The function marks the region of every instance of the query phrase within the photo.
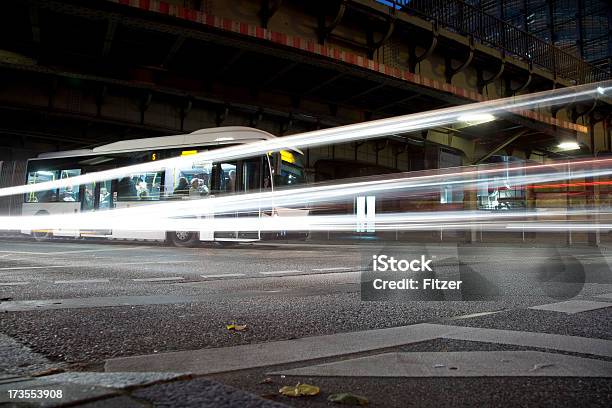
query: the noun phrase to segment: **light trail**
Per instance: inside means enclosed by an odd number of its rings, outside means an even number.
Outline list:
[[[184,166],[197,162],[211,162],[217,160],[231,160],[264,154],[271,151],[309,147],[381,137],[399,133],[404,133],[457,122],[466,115],[491,115],[579,101],[585,99],[591,99],[610,92],[612,88],[612,81],[603,82],[524,95],[424,112],[321,130],[214,150],[183,157],[172,158],[93,173],[52,181],[0,189],[0,197],[53,189],[120,178],[131,174]]]
[[[380,213],[372,220],[365,220],[352,215],[308,216],[285,217],[257,217],[176,219],[159,217],[151,219],[124,217],[114,217],[110,219],[90,219],[85,223],[68,219],[60,224],[47,217],[22,217],[19,221],[7,216],[6,225],[15,229],[48,230],[109,230],[164,231],[218,231],[222,232],[241,231],[328,231],[354,231],[357,226],[367,224],[368,228],[373,227],[377,230],[399,230],[456,229],[485,228],[489,230],[528,229],[560,228],[559,225],[565,225],[571,228],[588,229],[609,229],[612,221],[612,211],[596,212],[592,209],[579,209],[575,210],[535,210],[511,212],[455,211],[447,212]],[[588,223],[583,220],[568,220],[567,217],[586,217],[597,221]],[[609,223],[600,223],[601,219]]]
[[[555,170],[567,169],[568,163],[557,163],[516,167],[511,170],[521,172],[528,170],[554,170],[551,172],[529,175],[520,175],[491,180],[491,175],[507,174],[508,169],[502,165],[485,169],[467,170],[475,167],[468,167],[456,172],[412,177],[398,176],[393,179],[373,180],[358,182],[308,187],[283,191],[268,192],[172,202],[121,209],[83,213],[25,217],[0,217],[0,228],[9,230],[18,229],[98,229],[109,228],[110,223],[120,219],[117,229],[127,230],[132,229],[139,230],[144,228],[140,227],[125,228],[136,220],[139,224],[156,224],[155,230],[163,230],[159,223],[166,219],[174,217],[203,216],[216,216],[227,213],[256,211],[284,207],[301,206],[345,200],[361,194],[376,194],[383,199],[405,198],[431,192],[439,192],[439,187],[452,185],[465,189],[478,189],[484,187],[499,187],[508,184],[517,186],[529,184],[604,176],[612,174],[612,168],[601,166],[612,164],[612,159],[591,159],[572,163],[573,170],[569,174]],[[192,218],[187,221],[174,223],[168,230],[194,230],[184,225],[196,221]],[[280,230],[286,229],[277,225],[295,217],[280,217],[274,226]],[[297,229],[305,230],[310,228],[307,222]],[[259,226],[258,229],[268,230],[266,226]],[[489,176],[485,179],[479,179],[483,175]]]

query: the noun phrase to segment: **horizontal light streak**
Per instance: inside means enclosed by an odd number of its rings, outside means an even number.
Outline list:
[[[560,171],[556,171],[539,174],[510,176],[502,179],[490,179],[499,173],[506,174],[508,169],[499,166],[483,170],[463,169],[451,173],[409,177],[404,176],[393,179],[372,180],[349,183],[309,187],[280,191],[239,195],[153,204],[129,208],[74,214],[65,214],[41,216],[0,217],[0,229],[44,230],[51,229],[76,230],[91,229],[144,230],[209,230],[224,231],[222,223],[234,225],[243,218],[222,218],[206,220],[208,227],[192,228],[198,221],[193,218],[180,219],[172,217],[205,216],[213,216],[226,213],[257,211],[282,207],[307,206],[314,204],[327,204],[337,201],[352,199],[355,195],[374,194],[381,199],[404,199],[428,192],[437,192],[441,186],[454,185],[463,189],[475,189],[483,187],[502,186],[506,184],[518,185],[603,176],[612,174],[612,169],[604,166],[612,163],[612,159],[577,161],[571,164],[575,169],[570,174]],[[567,168],[567,162],[543,165],[524,166],[511,170],[516,171]],[[264,217],[262,219],[270,218],[274,220],[275,230],[287,230],[284,225],[296,217]],[[267,230],[274,222],[267,219],[266,226],[257,225],[253,230]],[[305,221],[299,229],[306,230],[312,228]],[[470,213],[469,217],[481,217],[483,212]],[[442,220],[441,213],[435,213],[438,221]],[[491,176],[487,179],[478,179],[484,174]]]
[[[524,109],[536,108],[578,101],[583,99],[594,98],[603,91],[604,94],[612,90],[612,80],[598,83],[554,90],[440,109],[426,112],[400,116],[310,132],[219,149],[187,156],[173,158],[92,173],[64,179],[34,184],[10,187],[0,189],[0,196],[16,195],[120,178],[132,174],[191,165],[195,162],[203,162],[219,160],[230,160],[263,154],[284,149],[300,148],[374,138],[424,129],[457,122],[465,115],[492,115]]]
[[[509,212],[459,211],[445,212],[429,212],[385,213],[377,214],[374,220],[367,220],[367,224],[379,230],[438,229],[460,229],[481,226],[506,229],[513,225],[536,225],[540,228],[545,225],[555,225],[561,221],[568,225],[605,225],[601,221],[612,220],[612,212],[589,209],[575,210],[536,210]],[[94,219],[87,220],[87,228],[144,231],[219,231],[225,232],[238,231],[320,231],[324,230],[351,231],[358,225],[366,223],[366,220],[352,215],[277,217],[201,218],[182,219],[160,218],[151,219],[123,217],[114,217],[108,220]],[[52,217],[24,217],[20,222],[11,225],[12,229],[52,230],[56,229],[71,230],[78,230],[80,223],[68,220],[59,224]],[[567,217],[581,217],[594,220],[586,224],[583,220],[569,221]]]

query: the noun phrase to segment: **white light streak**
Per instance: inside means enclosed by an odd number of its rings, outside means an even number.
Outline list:
[[[580,149],[580,145],[577,142],[573,141],[569,141],[565,142],[559,143],[557,147],[562,150],[567,151],[576,150]]]
[[[328,203],[350,199],[355,196],[365,194],[375,194],[382,199],[388,197],[392,199],[413,197],[423,193],[438,192],[440,187],[452,185],[458,188],[475,190],[485,187],[501,187],[507,184],[516,186],[538,184],[562,180],[593,178],[612,174],[612,168],[604,166],[612,164],[612,159],[592,159],[572,162],[572,171],[568,174],[564,171],[569,163],[557,163],[516,167],[509,172],[544,170],[548,172],[536,174],[511,176],[500,178],[495,176],[510,171],[504,166],[492,166],[486,169],[463,168],[451,173],[409,177],[404,174],[391,179],[380,179],[349,183],[299,188],[290,190],[248,194],[154,204],[129,208],[94,212],[40,216],[0,217],[0,229],[15,230],[75,230],[102,229],[168,231],[212,231],[259,230],[265,231],[282,230],[312,230],[317,228],[338,227],[333,220],[340,219],[343,223],[345,218],[281,217],[230,218],[207,218],[229,213],[257,211],[282,207],[306,206],[318,203]],[[486,212],[461,212],[453,215],[454,219],[468,220],[486,216]],[[434,213],[432,221],[439,225],[446,221],[442,213]],[[416,217],[422,221],[427,218],[427,214],[416,213]],[[511,216],[501,211],[495,218]],[[349,224],[356,221],[349,218]],[[478,179],[484,175],[487,179]]]
[[[189,166],[198,161],[230,160],[264,154],[271,151],[309,147],[380,137],[424,129],[458,122],[463,115],[478,115],[514,112],[526,109],[560,104],[594,97],[599,92],[598,87],[605,91],[612,89],[612,81],[567,88],[561,88],[555,90],[447,108],[361,123],[310,132],[209,151],[187,156],[161,160],[46,182],[5,188],[0,190],[0,197],[78,185],[120,178],[130,174],[155,171],[165,168]]]
[[[493,121],[497,118],[493,115],[488,113],[481,113],[479,114],[466,114],[459,116],[458,120],[464,122],[479,124]]]

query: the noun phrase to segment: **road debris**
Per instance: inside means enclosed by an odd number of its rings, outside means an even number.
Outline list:
[[[317,396],[320,392],[320,388],[314,385],[304,384],[299,383],[295,386],[285,386],[280,389],[279,393],[285,396],[293,397],[312,396]]]

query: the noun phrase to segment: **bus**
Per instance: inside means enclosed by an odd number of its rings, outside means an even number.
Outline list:
[[[296,149],[288,149],[236,160],[209,162],[193,162],[184,167],[163,167],[156,171],[128,175],[117,180],[109,180],[81,185],[27,193],[21,211],[23,216],[67,214],[142,206],[166,200],[176,200],[222,196],[226,194],[268,191],[304,183],[303,153]],[[119,141],[89,149],[44,153],[27,162],[26,184],[32,184],[68,178],[104,170],[164,159],[195,154],[213,149],[271,139],[276,137],[262,130],[245,127],[222,127],[198,130],[188,134]],[[198,232],[186,231],[80,230],[55,229],[51,230],[21,230],[23,234],[28,234],[39,240],[60,237],[82,238],[87,237],[132,240],[149,240],[164,241],[179,246],[193,246],[202,241],[237,242],[254,241],[273,236],[289,237],[286,232],[280,231],[274,234],[264,234],[260,231],[202,231]],[[274,208],[274,213],[279,216],[308,215],[308,209],[294,208]],[[236,217],[242,214],[221,214],[225,217]]]

